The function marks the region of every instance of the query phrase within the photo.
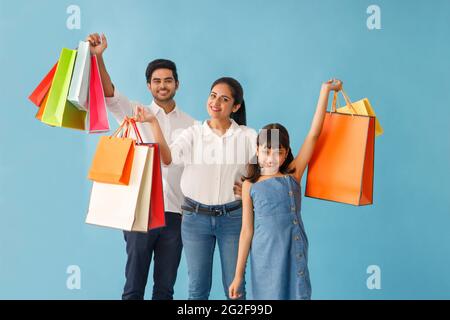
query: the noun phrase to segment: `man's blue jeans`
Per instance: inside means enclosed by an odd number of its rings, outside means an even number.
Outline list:
[[[127,300],[140,300],[144,299],[145,288],[147,283],[149,268],[154,254],[154,271],[153,278],[154,282],[152,300],[172,300],[174,291],[173,289],[176,279],[182,251],[181,228],[181,217],[179,213],[165,212],[166,226],[162,228],[151,230],[146,233],[124,231],[124,236],[126,243],[126,248],[128,257],[126,267],[126,285],[125,283],[122,299]]]

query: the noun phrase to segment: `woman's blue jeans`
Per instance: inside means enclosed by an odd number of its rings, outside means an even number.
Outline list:
[[[183,210],[182,229],[181,227],[182,239],[188,270],[189,290],[188,300],[206,300],[209,298],[212,282],[213,261],[215,248],[217,242],[219,250],[222,270],[222,282],[225,295],[229,300],[228,289],[234,278],[236,267],[238,252],[238,247],[242,221],[242,207],[233,211],[224,210],[225,206],[210,206],[204,205],[189,199],[191,205],[194,203],[203,208],[210,208],[222,210],[221,216],[211,216],[203,213],[193,212]],[[244,280],[240,291],[242,295],[241,299],[246,299],[245,286]],[[240,201],[237,201],[226,205],[231,207]]]

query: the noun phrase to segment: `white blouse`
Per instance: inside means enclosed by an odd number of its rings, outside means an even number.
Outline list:
[[[184,169],[180,184],[182,192],[185,196],[206,205],[220,205],[241,199],[234,195],[233,187],[236,182],[241,182],[241,177],[247,174],[246,166],[256,153],[256,139],[257,135],[255,130],[238,124],[233,119],[230,128],[221,136],[215,133],[210,127],[207,121],[196,124],[184,130],[170,145],[172,157],[172,165],[183,165]]]

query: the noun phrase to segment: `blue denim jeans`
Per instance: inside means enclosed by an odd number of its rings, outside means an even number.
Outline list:
[[[153,300],[172,300],[174,292],[173,288],[177,277],[177,272],[181,258],[182,247],[181,234],[181,217],[179,213],[165,212],[166,223],[166,227],[151,230],[146,233],[124,231],[124,236],[126,243],[127,256],[128,256],[126,267],[126,281],[123,292],[122,299],[127,300],[143,300],[150,266],[153,255],[154,257],[154,270],[153,277],[154,283],[152,297]]]
[[[222,282],[225,295],[229,300],[228,290],[229,286],[234,278],[238,253],[238,247],[242,221],[242,207],[233,211],[224,211],[223,215],[219,216],[210,216],[203,213],[193,212],[183,210],[182,229],[182,240],[188,269],[189,289],[188,300],[206,300],[209,298],[212,282],[212,274],[213,260],[216,242],[218,245],[220,256],[222,272]],[[240,291],[242,294],[241,300],[246,298],[244,281]],[[200,207],[207,208],[220,208],[224,206],[209,206],[197,203]]]

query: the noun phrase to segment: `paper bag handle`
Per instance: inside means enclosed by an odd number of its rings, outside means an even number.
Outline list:
[[[341,92],[343,96],[345,101],[349,107],[349,108],[351,112],[352,116],[357,114],[357,113],[350,99],[343,89],[341,89],[340,92]],[[334,91],[333,99],[332,104],[332,112],[336,113],[336,102],[339,104],[338,94],[339,92]]]

